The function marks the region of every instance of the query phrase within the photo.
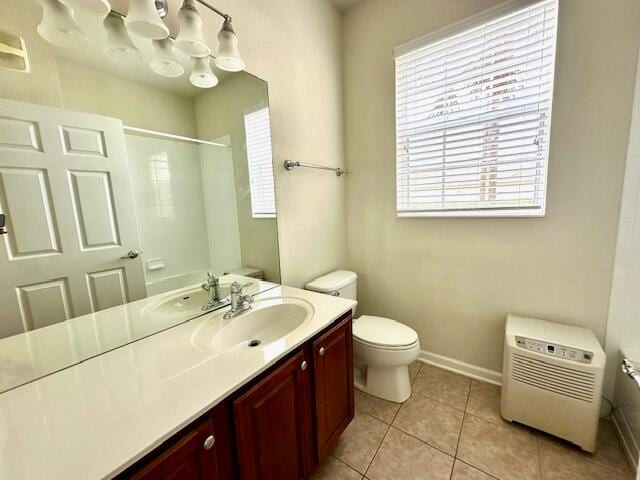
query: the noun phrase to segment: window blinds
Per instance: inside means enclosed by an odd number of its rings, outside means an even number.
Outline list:
[[[419,40],[396,50],[397,211],[399,216],[466,215],[494,216],[499,215],[544,216],[557,22],[557,0],[547,0],[486,18],[437,41]]]
[[[245,131],[247,146],[247,154],[249,171],[252,213],[253,218],[267,218],[276,216],[274,181],[272,157],[272,149],[269,110],[267,106],[262,106],[246,113],[244,117]]]

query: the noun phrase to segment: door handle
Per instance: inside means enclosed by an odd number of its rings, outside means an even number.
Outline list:
[[[138,251],[134,249],[135,250],[130,250],[125,256],[119,257],[122,259],[135,259],[143,252],[138,252]]]

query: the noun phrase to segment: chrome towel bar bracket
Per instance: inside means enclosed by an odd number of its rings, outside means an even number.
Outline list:
[[[634,365],[631,361],[626,358],[624,358],[622,362],[621,367],[622,372],[626,374],[634,380],[640,389],[640,373],[635,369]]]
[[[308,164],[297,161],[285,160],[284,163],[284,167],[287,171],[291,171],[295,167],[300,167],[316,169],[332,171],[339,177],[345,174],[349,173],[349,171],[344,170],[340,168],[336,168],[323,166],[320,165]]]

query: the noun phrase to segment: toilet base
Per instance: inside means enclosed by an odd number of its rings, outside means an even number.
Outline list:
[[[356,366],[354,369],[354,384],[356,388],[366,393],[392,402],[401,403],[407,400],[411,395],[411,386],[408,365],[384,368],[368,367],[360,367]]]

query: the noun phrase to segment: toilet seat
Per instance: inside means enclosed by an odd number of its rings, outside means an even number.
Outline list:
[[[354,321],[353,326],[353,334],[354,340],[374,348],[389,350],[405,350],[410,349],[416,345],[418,341],[417,333],[411,328],[401,323],[388,318],[364,315]]]

